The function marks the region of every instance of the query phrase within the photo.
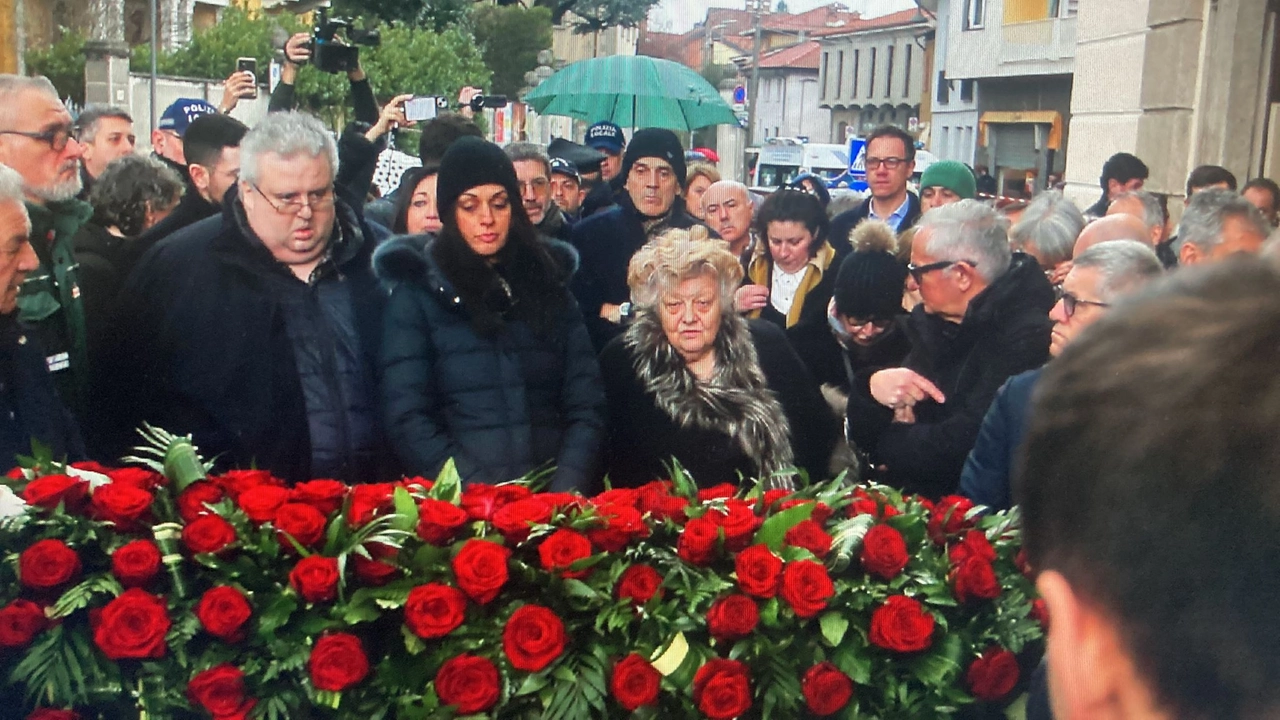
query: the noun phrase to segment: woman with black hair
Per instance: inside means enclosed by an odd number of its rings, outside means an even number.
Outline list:
[[[588,487],[596,476],[604,430],[604,396],[597,362],[578,308],[567,288],[577,255],[564,243],[539,238],[521,203],[515,168],[500,147],[476,138],[462,138],[449,149],[441,162],[437,191],[442,230],[422,248],[420,237],[394,239],[375,261],[379,276],[391,286],[380,365],[384,419],[392,442],[406,471],[433,477],[450,457],[466,482],[493,483],[511,480],[544,466],[556,466],[551,488],[559,490]]]
[[[404,173],[394,209],[392,232],[396,235],[404,235],[437,234],[443,226],[441,221],[436,198],[439,167],[435,164],[422,167],[411,168]]]
[[[761,253],[750,261],[747,271],[748,284],[739,290],[736,298],[738,307],[752,318],[768,320],[787,330],[801,324],[826,323],[826,311],[834,288],[836,250],[827,242],[828,218],[819,200],[814,196],[799,190],[781,189],[768,196],[758,211],[754,226],[758,236],[765,239]]]

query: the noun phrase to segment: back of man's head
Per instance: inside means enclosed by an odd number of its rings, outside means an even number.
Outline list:
[[[1109,181],[1114,180],[1122,185],[1136,179],[1146,180],[1149,175],[1149,169],[1141,159],[1129,153],[1120,152],[1110,157],[1104,164],[1100,178],[1101,189],[1106,192],[1109,187]]]
[[[1102,217],[1088,224],[1079,235],[1073,248],[1073,256],[1080,255],[1092,246],[1106,242],[1124,240],[1149,243],[1147,229],[1142,220],[1131,215],[1122,213]]]
[[[1190,254],[1198,262],[1204,258],[1214,258],[1225,252],[1256,252],[1269,235],[1270,227],[1263,215],[1253,204],[1234,191],[1223,189],[1208,189],[1194,194],[1180,221],[1174,250],[1185,265]],[[1187,245],[1194,246],[1183,252]]]
[[[1072,257],[1072,251],[1077,238],[1085,225],[1085,218],[1079,209],[1059,191],[1047,191],[1037,196],[1025,209],[1018,223],[1010,230],[1009,239],[1013,249],[1029,253],[1034,256],[1044,269],[1048,270]]]
[[[1194,168],[1188,177],[1186,184],[1186,196],[1189,200],[1195,193],[1211,188],[1237,190],[1237,180],[1234,174],[1224,167],[1213,165],[1204,165]]]
[[[1107,215],[1118,214],[1129,214],[1141,220],[1150,234],[1158,230],[1162,230],[1166,221],[1165,209],[1161,205],[1160,199],[1153,194],[1145,191],[1133,191],[1120,194],[1111,201],[1107,211]]]
[[[424,165],[439,165],[449,147],[461,137],[470,136],[483,138],[483,134],[477,125],[471,120],[455,113],[444,113],[427,122],[422,128],[418,148],[418,156]]]
[[[216,165],[223,150],[228,147],[238,147],[249,128],[243,123],[228,115],[216,113],[202,116],[191,122],[186,131],[183,147],[186,164],[209,167]]]
[[[1233,258],[1211,267],[1179,272],[1100,319],[1048,366],[1038,387],[1015,493],[1023,509],[1025,546],[1051,617],[1048,653],[1056,716],[1065,720],[1096,717],[1267,718],[1280,713],[1280,618],[1274,603],[1280,588],[1280,555],[1274,548],[1280,533],[1280,442],[1280,388],[1275,375],[1275,349],[1280,346],[1280,271],[1263,259]]]

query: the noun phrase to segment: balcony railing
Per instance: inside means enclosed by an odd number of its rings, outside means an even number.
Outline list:
[[[1006,24],[1002,26],[1001,63],[1050,62],[1073,59],[1075,55],[1076,39],[1076,18],[1070,17]]]

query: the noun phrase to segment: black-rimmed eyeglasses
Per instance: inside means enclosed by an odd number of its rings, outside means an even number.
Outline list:
[[[1057,299],[1062,302],[1065,316],[1068,321],[1072,318],[1078,306],[1110,307],[1110,303],[1095,301],[1084,300],[1079,298],[1073,294],[1066,291],[1059,285],[1056,289]]]
[[[65,149],[69,141],[74,136],[74,127],[70,124],[65,124],[46,129],[40,132],[9,130],[0,131],[1,134],[19,135],[46,144],[55,152],[60,152]]]
[[[961,263],[965,263],[971,266],[977,266],[973,260],[945,260],[918,266],[914,264],[908,264],[907,269],[917,284],[921,282],[924,275],[930,272],[946,268]]]

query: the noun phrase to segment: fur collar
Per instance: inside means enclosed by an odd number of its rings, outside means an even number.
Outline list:
[[[786,471],[794,465],[789,439],[790,429],[782,407],[767,385],[746,321],[735,313],[724,316],[716,341],[718,373],[711,383],[699,382],[667,339],[654,309],[642,308],[622,339],[634,358],[637,376],[647,392],[653,395],[659,408],[682,428],[693,427],[720,431],[736,439],[743,451],[757,466],[765,489],[793,488],[793,475]]]

